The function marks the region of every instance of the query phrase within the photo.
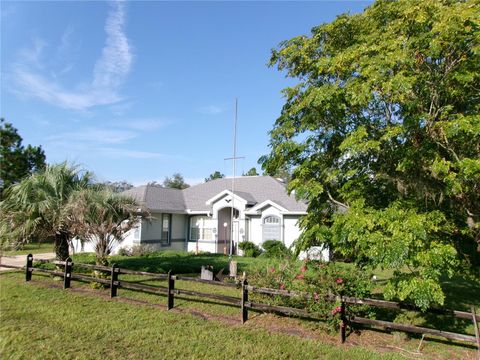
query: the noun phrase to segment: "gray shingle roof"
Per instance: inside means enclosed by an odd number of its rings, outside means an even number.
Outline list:
[[[151,210],[174,212],[185,212],[186,209],[183,195],[181,190],[161,187],[156,185],[144,185],[127,190],[122,194],[132,197]]]
[[[152,185],[141,186],[129,190],[123,193],[132,197],[144,204],[151,210],[161,211],[184,212],[188,209],[192,211],[209,211],[210,207],[206,205],[206,201],[223,191],[232,189],[232,178],[223,178],[196,185],[183,190],[170,189]],[[235,193],[252,205],[261,203],[267,200],[271,200],[289,211],[296,212],[305,212],[307,208],[306,203],[296,200],[294,196],[289,196],[286,191],[284,184],[272,177],[266,176],[247,176],[235,178]]]

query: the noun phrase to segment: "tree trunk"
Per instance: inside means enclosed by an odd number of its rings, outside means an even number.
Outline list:
[[[60,233],[55,236],[54,247],[56,255],[56,259],[58,260],[65,261],[69,256],[69,235],[64,233]]]
[[[100,235],[98,239],[98,241],[96,245],[96,264],[98,265],[102,265],[107,266],[108,264],[107,256],[108,256],[107,252],[108,248],[108,241],[107,237],[110,235]]]

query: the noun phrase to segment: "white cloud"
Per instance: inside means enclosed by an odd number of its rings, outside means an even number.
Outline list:
[[[72,143],[90,145],[113,144],[119,144],[124,143],[139,136],[136,132],[125,130],[105,129],[87,128],[82,130],[69,132],[60,133],[46,138],[46,140],[53,144],[70,146]]]
[[[110,13],[106,21],[105,30],[107,35],[106,44],[102,51],[102,55],[95,65],[94,74],[93,87],[101,89],[103,88],[110,89],[118,87],[123,81],[130,71],[132,60],[132,56],[128,40],[124,32],[125,14],[123,2],[116,2],[112,4],[114,8]]]
[[[61,84],[56,80],[56,76],[47,76],[42,70],[44,66],[40,60],[45,43],[40,40],[36,40],[32,49],[20,51],[20,60],[13,67],[12,77],[17,86],[16,93],[21,93],[25,95],[38,98],[53,105],[68,109],[85,110],[94,106],[116,103],[123,99],[118,93],[120,87],[131,70],[133,57],[128,40],[124,32],[125,18],[124,2],[113,2],[105,24],[106,39],[102,54],[95,64],[91,82],[70,89]],[[59,50],[64,51],[68,46],[68,39],[72,31],[67,29],[62,38]],[[59,73],[68,71],[72,65],[67,65]]]
[[[98,149],[101,155],[112,158],[123,158],[146,159],[157,159],[166,157],[164,154],[155,152],[140,151],[134,150],[114,148],[107,147],[103,147]]]
[[[138,119],[130,119],[122,124],[124,127],[135,130],[142,131],[149,131],[161,128],[167,125],[170,121],[166,119],[158,118],[142,118]]]
[[[47,44],[45,41],[37,37],[32,40],[32,46],[28,49],[22,49],[19,53],[19,58],[23,60],[24,63],[28,63],[30,67],[34,67],[38,70],[42,70],[44,67],[43,61],[42,63],[41,58],[44,49],[46,48]]]
[[[204,114],[213,115],[219,114],[225,111],[226,110],[222,107],[215,105],[208,105],[210,106],[205,106],[198,109],[199,112]]]

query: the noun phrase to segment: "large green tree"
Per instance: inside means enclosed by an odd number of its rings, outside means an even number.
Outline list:
[[[134,187],[133,185],[125,180],[121,181],[113,181],[115,182],[107,181],[102,184],[104,185],[110,189],[114,192],[116,193],[120,193],[128,190]]]
[[[205,182],[212,181],[212,180],[224,178],[225,176],[224,174],[219,172],[220,171],[215,171],[215,172],[209,175],[209,177],[205,178]]]
[[[257,176],[259,175],[255,167],[253,167],[248,170],[248,171],[243,173],[242,176]]]
[[[170,177],[166,177],[163,182],[163,186],[166,188],[184,189],[190,187],[190,185],[186,183],[185,184],[184,177],[179,173],[175,173]]]
[[[21,182],[6,189],[4,198],[0,205],[0,237],[2,245],[16,243],[25,243],[34,240],[41,241],[47,239],[53,239],[56,256],[59,260],[65,260],[69,255],[69,244],[72,238],[78,234],[74,232],[75,216],[70,205],[75,194],[91,187],[92,179],[92,173],[82,172],[79,168],[70,166],[65,163],[56,165],[49,165],[43,170],[24,178]]]
[[[12,124],[8,123],[2,118],[0,121],[0,199],[2,198],[4,189],[19,181],[28,175],[45,167],[45,154],[40,146],[36,147],[29,145],[25,148],[22,144],[22,137],[18,134],[18,130],[14,128]]]
[[[454,1],[427,0],[423,1],[378,1],[359,14],[338,16],[333,22],[314,27],[310,36],[299,36],[284,42],[272,52],[271,65],[275,65],[289,77],[298,79],[298,84],[284,90],[286,101],[271,133],[271,152],[260,160],[268,174],[283,168],[294,169],[289,189],[309,202],[308,215],[300,222],[305,231],[298,244],[299,249],[318,243],[328,243],[338,252],[354,258],[363,265],[388,267],[397,271],[385,294],[390,298],[411,299],[424,308],[433,302],[443,303],[443,294],[439,284],[439,275],[445,273],[452,274],[458,258],[473,266],[478,261],[480,246],[480,5],[478,0]]]

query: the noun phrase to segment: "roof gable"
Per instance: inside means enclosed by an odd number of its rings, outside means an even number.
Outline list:
[[[255,212],[260,211],[266,207],[270,207],[269,206],[276,208],[282,212],[288,212],[288,210],[271,200],[267,200],[255,206],[251,209],[250,208],[249,212]]]
[[[146,206],[152,211],[187,212],[187,208],[190,212],[208,212],[211,208],[211,202],[217,197],[223,194],[231,193],[232,185],[232,178],[223,178],[196,185],[183,190],[165,188],[158,186],[147,185],[138,187],[125,191],[124,194],[131,196]],[[289,212],[302,213],[306,211],[307,207],[304,202],[296,200],[294,196],[288,194],[284,184],[272,177],[266,176],[246,176],[235,178],[235,195],[245,200],[248,205],[252,205],[261,204],[270,201],[278,208],[282,208],[284,212]]]

